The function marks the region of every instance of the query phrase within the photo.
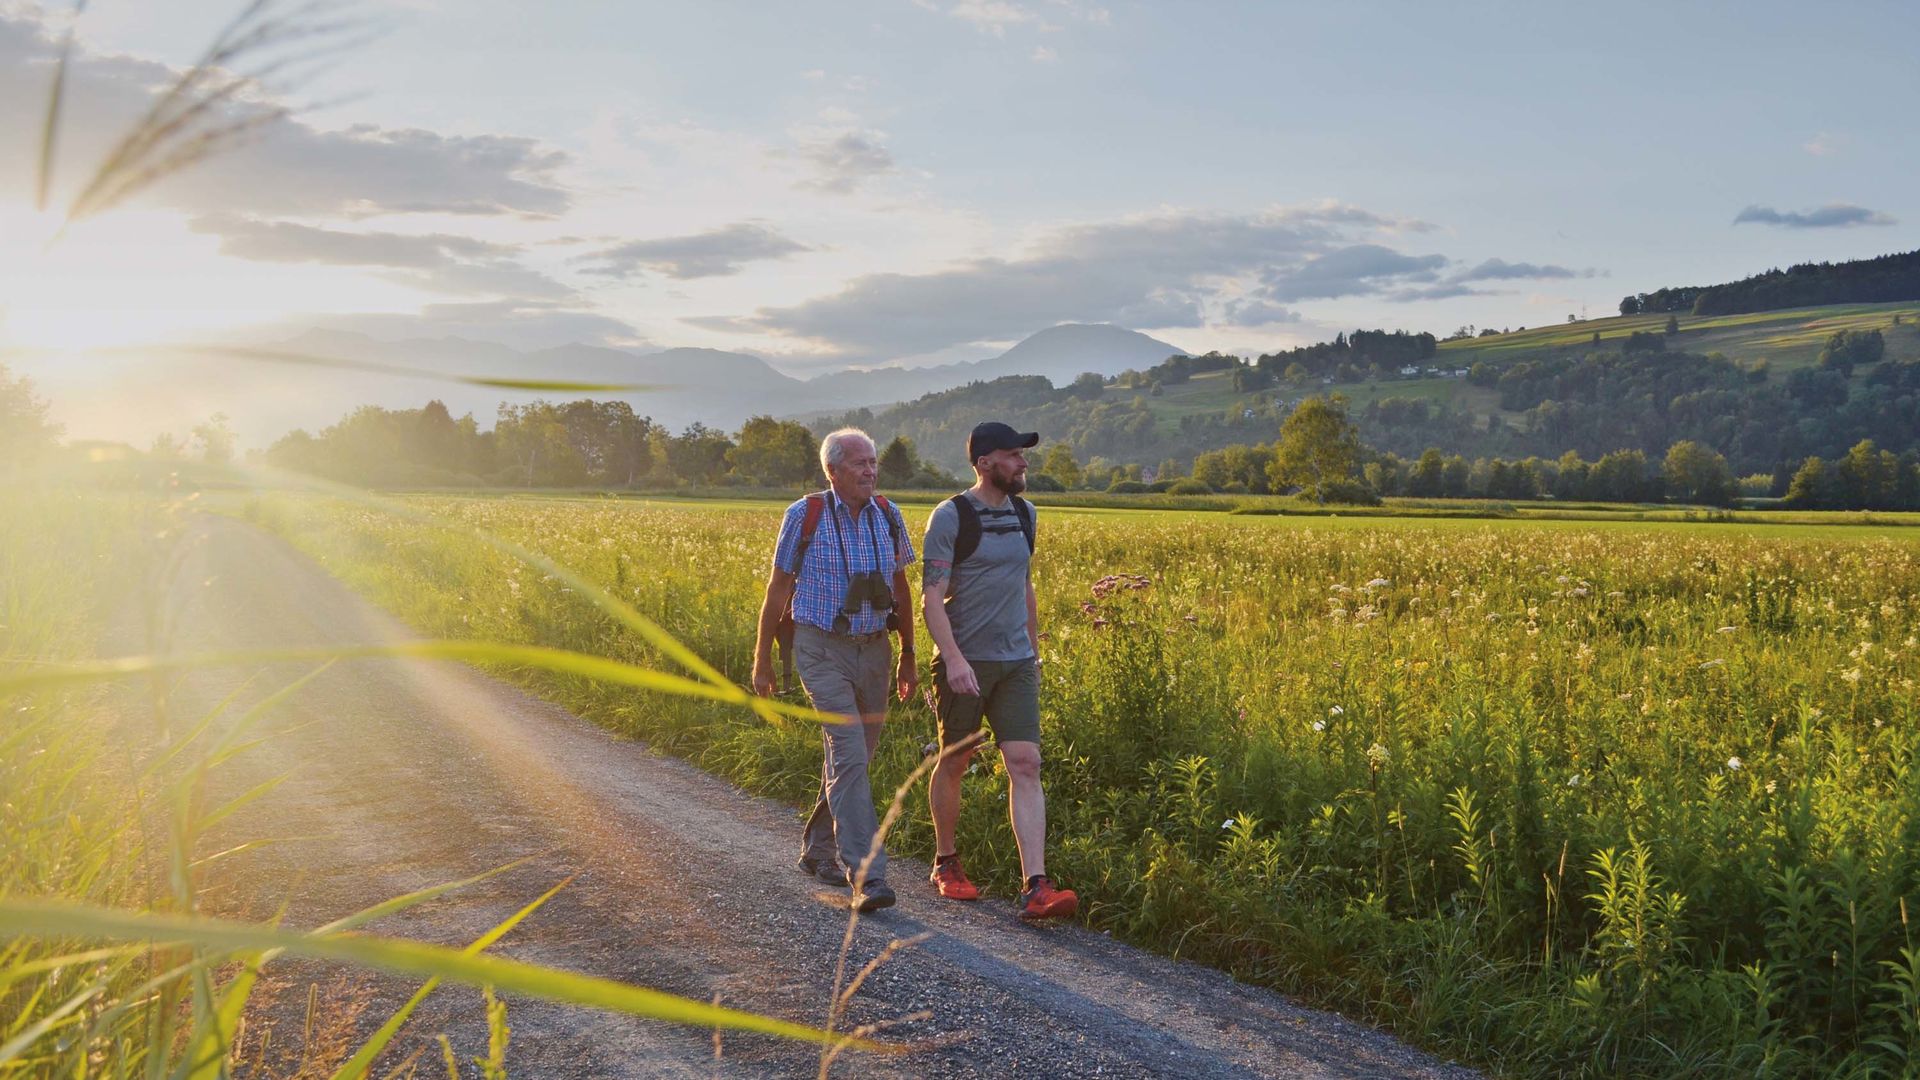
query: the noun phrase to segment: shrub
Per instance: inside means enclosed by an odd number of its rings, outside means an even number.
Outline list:
[[[1109,485],[1106,493],[1113,494],[1135,494],[1148,493],[1151,489],[1149,485],[1141,481],[1133,480],[1118,480]]]
[[[1177,495],[1209,495],[1214,491],[1207,483],[1191,478],[1176,480],[1166,489],[1168,494]]]
[[[1374,506],[1382,503],[1379,495],[1370,487],[1361,481],[1350,479],[1341,479],[1324,482],[1320,487],[1321,503]]]
[[[1027,475],[1027,487],[1029,491],[1054,493],[1067,491],[1065,484],[1047,473],[1036,473]]]

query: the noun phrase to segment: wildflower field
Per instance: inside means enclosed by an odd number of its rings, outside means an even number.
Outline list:
[[[1920,1068],[1920,954],[1908,915],[1920,896],[1920,544],[1898,529],[1294,520],[1177,513],[1043,512],[1039,555],[1051,870],[1089,900],[1084,918],[1116,935],[1384,1023],[1428,1046],[1512,1075],[1899,1075]],[[245,508],[428,635],[550,645],[652,664],[647,647],[565,586],[466,538],[481,529],[527,545],[633,603],[722,670],[743,681],[779,506],[454,498],[409,500],[448,530],[333,501],[276,497]],[[812,797],[819,737],[806,723],[771,724],[733,705],[653,697],[547,671],[508,672],[601,723],[795,803]],[[967,791],[961,845],[976,876],[1003,897],[1016,887],[1003,777],[989,760]],[[880,791],[907,775],[934,736],[931,712],[920,702],[897,706],[875,770]],[[928,857],[931,831],[917,805],[892,837],[894,851]]]

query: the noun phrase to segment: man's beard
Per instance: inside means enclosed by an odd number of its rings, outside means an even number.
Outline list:
[[[1007,495],[1017,495],[1025,491],[1027,486],[1024,473],[1008,468],[991,470],[989,480],[993,487]]]

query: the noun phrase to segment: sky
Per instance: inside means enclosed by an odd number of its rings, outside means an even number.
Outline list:
[[[1415,4],[1157,3],[1085,0],[847,0],[809,4],[360,0],[342,5],[355,41],[315,70],[282,72],[242,96],[249,108],[290,107],[242,146],[193,165],[64,230],[62,213],[126,127],[242,6],[238,0],[96,1],[76,22],[49,209],[34,208],[34,155],[67,6],[0,0],[0,141],[25,151],[0,155],[0,349],[92,349],[169,340],[284,339],[316,325],[397,339],[456,336],[534,349],[578,341],[643,349],[702,346],[750,352],[800,377],[851,366],[979,359],[1058,322],[1115,322],[1188,348],[1256,355],[1359,327],[1417,330],[1524,326],[1613,313],[1621,295],[1672,285],[1709,284],[1796,262],[1864,257],[1920,247],[1918,6],[1908,3]]]

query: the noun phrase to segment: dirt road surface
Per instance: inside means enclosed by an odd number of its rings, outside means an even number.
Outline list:
[[[221,769],[220,788],[234,793],[285,772],[285,783],[225,823],[226,840],[267,836],[283,841],[217,863],[212,910],[268,918],[284,903],[287,926],[312,927],[383,899],[533,856],[509,873],[374,925],[373,931],[462,947],[564,877],[574,882],[495,947],[497,953],[817,1025],[824,1020],[847,920],[828,890],[795,871],[798,815],[457,664],[363,660],[335,666],[272,716],[273,737]],[[927,1013],[885,1032],[910,1048],[899,1055],[849,1055],[834,1063],[834,1076],[1282,1077],[1309,1078],[1472,1076],[1365,1027],[1200,968],[1139,951],[1079,925],[1021,925],[1006,901],[959,904],[937,898],[920,865],[899,858],[891,875],[900,905],[861,921],[849,960],[856,969],[896,939],[929,932],[928,942],[895,956],[861,989],[847,1016],[854,1026]],[[243,523],[207,516],[196,527],[169,608],[174,647],[183,651],[395,640],[408,632],[281,541]],[[752,1035],[715,1033],[509,997],[511,1074],[534,1078],[814,1076],[818,1048]],[[295,960],[270,966],[272,998],[251,1011],[244,1043],[255,1075],[324,1074],[410,995],[414,982]],[[419,1051],[421,1076],[443,1075],[437,1036],[444,1031],[463,1060],[486,1053],[487,1031],[479,991],[448,985],[429,1000],[381,1063],[384,1069]],[[241,705],[283,686],[305,668],[197,673],[176,694],[183,717],[240,687]]]

